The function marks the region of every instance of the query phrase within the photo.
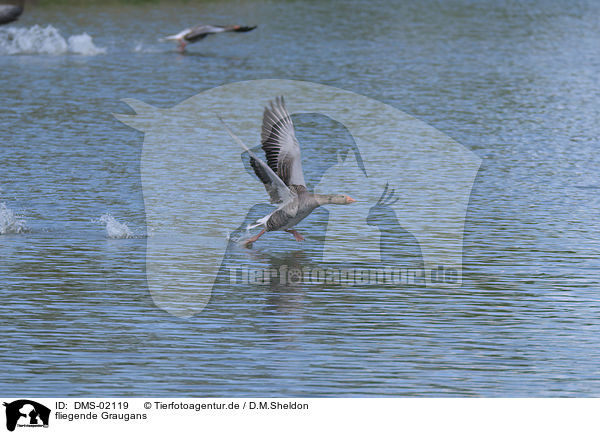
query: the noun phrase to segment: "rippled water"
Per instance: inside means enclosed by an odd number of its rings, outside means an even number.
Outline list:
[[[0,29],[1,117],[0,146],[0,292],[3,298],[0,395],[121,395],[220,396],[263,395],[341,396],[356,395],[443,396],[598,396],[598,361],[600,354],[599,262],[598,89],[600,27],[597,3],[428,1],[407,3],[355,1],[341,3],[259,1],[85,6],[30,6],[18,23]],[[483,160],[469,202],[463,249],[463,285],[459,288],[413,285],[397,288],[373,285],[345,288],[322,285],[284,285],[218,284],[204,312],[182,320],[155,306],[146,281],[146,249],[154,228],[147,227],[140,172],[143,134],[116,120],[111,113],[132,113],[120,99],[133,98],[167,109],[202,91],[229,82],[266,78],[305,80],[343,88],[384,102],[432,125],[476,153]],[[231,263],[302,267],[318,265],[323,214],[317,211],[303,226],[308,241],[295,245],[288,234],[269,234],[250,251],[231,251]],[[214,36],[191,46],[186,56],[157,39],[196,22],[259,24],[252,33]],[[326,143],[345,134],[339,127],[307,116],[295,118],[301,143]],[[221,228],[224,237],[238,228]],[[222,146],[237,146],[225,137]],[[206,183],[217,175],[205,173]]]

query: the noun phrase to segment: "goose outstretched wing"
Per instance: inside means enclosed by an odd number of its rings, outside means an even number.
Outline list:
[[[279,96],[264,109],[261,137],[261,144],[267,158],[267,162],[272,171],[276,173],[286,185],[300,185],[305,186],[305,182],[302,167],[300,147],[295,135],[294,126],[291,118],[285,106],[283,96]]]

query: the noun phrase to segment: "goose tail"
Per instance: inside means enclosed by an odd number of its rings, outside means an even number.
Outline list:
[[[160,41],[179,40],[184,38],[186,34],[191,30],[189,29],[187,29],[182,31],[177,34],[166,36],[159,39]]]
[[[260,226],[264,226],[266,229],[266,224],[271,215],[271,214],[268,215],[263,217],[255,221],[254,224],[250,224],[247,226],[247,230],[250,230]]]
[[[164,42],[172,40],[176,40],[179,39],[178,35],[171,35],[167,36],[159,38],[160,43],[161,42]]]

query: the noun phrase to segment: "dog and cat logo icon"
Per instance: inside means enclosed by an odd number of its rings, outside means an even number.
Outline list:
[[[51,410],[45,406],[34,401],[22,399],[7,403],[2,404],[6,407],[6,427],[10,432],[14,431],[16,427],[48,427]]]

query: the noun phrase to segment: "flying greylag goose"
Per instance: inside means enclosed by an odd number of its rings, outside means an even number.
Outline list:
[[[264,109],[261,137],[261,145],[266,155],[267,163],[259,158],[223,123],[227,131],[235,141],[239,143],[250,156],[250,163],[257,176],[263,183],[272,203],[279,204],[276,210],[256,221],[254,225],[249,225],[249,229],[262,226],[261,232],[245,241],[247,247],[266,232],[282,230],[292,234],[297,241],[303,241],[304,237],[297,231],[292,228],[306,217],[319,206],[327,204],[346,205],[356,201],[345,194],[317,194],[308,191],[305,184],[301,160],[300,147],[295,135],[293,122],[285,107],[283,96],[277,98]]]
[[[180,52],[184,52],[187,44],[196,42],[208,36],[206,35],[227,32],[247,32],[256,28],[258,26],[242,26],[238,25],[226,26],[220,26],[206,25],[202,24],[192,28],[185,29],[177,34],[165,37],[164,40],[176,40],[179,44],[178,49]]]
[[[23,7],[23,0],[18,5],[6,4],[0,4],[0,25],[7,24],[16,20],[17,20],[22,13],[24,8]]]

